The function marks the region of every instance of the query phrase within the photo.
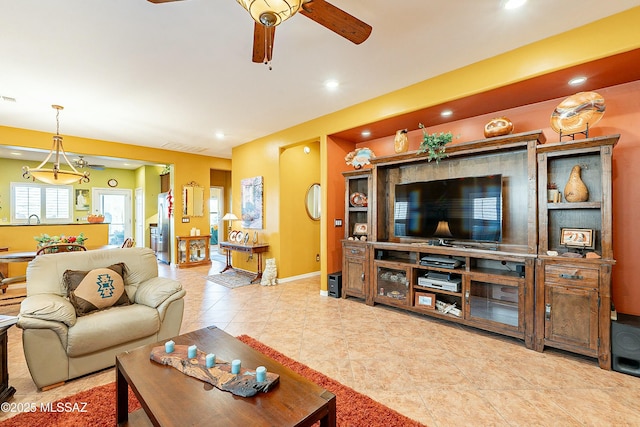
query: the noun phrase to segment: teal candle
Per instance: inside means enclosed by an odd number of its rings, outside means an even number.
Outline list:
[[[241,361],[238,359],[236,359],[232,361],[231,369],[231,373],[234,374],[239,374],[241,369]]]
[[[191,359],[196,357],[197,350],[197,346],[196,345],[192,345],[188,347],[188,358]]]
[[[208,368],[211,368],[215,366],[215,354],[210,353],[205,356],[206,367]]]
[[[175,343],[171,340],[165,343],[165,352],[168,354],[174,352],[175,347]]]
[[[264,366],[260,366],[256,368],[256,381],[258,382],[262,382],[266,381],[266,374],[267,372],[265,367]]]

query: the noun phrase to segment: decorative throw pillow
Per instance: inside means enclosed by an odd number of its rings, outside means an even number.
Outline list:
[[[71,303],[75,308],[76,316],[82,316],[98,310],[106,309],[113,306],[130,304],[127,294],[125,290],[124,275],[127,266],[123,263],[118,263],[105,268],[99,268],[88,271],[84,271],[66,270],[63,275],[63,281],[68,293],[69,299]]]

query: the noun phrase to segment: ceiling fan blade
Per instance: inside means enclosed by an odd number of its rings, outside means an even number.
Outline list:
[[[169,2],[180,1],[182,0],[147,0],[150,2],[156,4],[164,3]]]
[[[359,44],[365,41],[371,33],[372,27],[369,25],[324,0],[312,0],[303,4],[299,12],[300,13],[332,31],[356,44]]]
[[[272,58],[274,37],[275,37],[275,26],[267,27],[256,22],[254,24],[254,37],[252,61],[256,63],[266,63],[270,62]]]

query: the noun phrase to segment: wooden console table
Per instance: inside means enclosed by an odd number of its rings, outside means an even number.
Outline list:
[[[261,244],[245,245],[240,243],[220,242],[219,244],[220,248],[226,250],[226,267],[220,272],[222,273],[233,268],[232,263],[232,251],[247,253],[252,255],[257,253],[257,274],[255,278],[251,280],[251,284],[258,281],[262,278],[262,253],[267,252],[269,248],[269,244]]]

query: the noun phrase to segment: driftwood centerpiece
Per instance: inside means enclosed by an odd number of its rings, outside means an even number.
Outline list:
[[[250,397],[260,392],[266,392],[279,381],[279,375],[270,372],[266,373],[266,381],[260,382],[256,381],[256,375],[255,370],[242,368],[240,374],[231,374],[231,363],[217,359],[214,367],[206,368],[206,354],[198,349],[195,358],[188,358],[188,346],[176,344],[173,353],[166,353],[164,346],[154,347],[151,352],[150,359],[161,364],[171,366],[183,373],[208,383],[221,390],[230,392],[235,395],[246,397]]]

